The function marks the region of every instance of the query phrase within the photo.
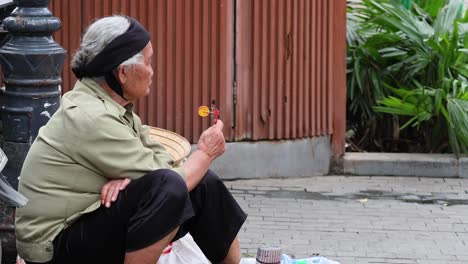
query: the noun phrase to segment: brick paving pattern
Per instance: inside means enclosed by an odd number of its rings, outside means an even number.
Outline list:
[[[365,177],[323,176],[294,179],[265,179],[226,181],[225,183],[250,217],[240,232],[242,252],[244,257],[254,257],[258,246],[264,245],[279,245],[285,253],[298,257],[305,257],[316,253],[345,264],[409,263],[440,264],[455,264],[468,263],[468,179],[421,178],[413,177]]]

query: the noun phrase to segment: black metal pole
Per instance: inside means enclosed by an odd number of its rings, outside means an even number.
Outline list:
[[[36,137],[40,127],[47,123],[50,118],[58,109],[60,101],[60,95],[61,73],[66,54],[65,50],[53,40],[52,34],[61,28],[61,21],[53,15],[47,8],[50,0],[16,0],[17,7],[10,16],[3,20],[3,25],[9,34],[9,39],[0,49],[0,58],[4,79],[5,89],[0,90],[0,115],[2,123],[2,135],[1,146],[9,160],[3,172],[13,187],[18,188],[18,178],[23,163],[30,146]],[[12,208],[0,208],[0,230],[3,243],[3,258],[7,257],[9,251],[15,252],[13,227],[14,221]]]

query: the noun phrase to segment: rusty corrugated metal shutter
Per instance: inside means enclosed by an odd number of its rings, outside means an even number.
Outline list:
[[[274,0],[238,0],[237,26],[238,30],[236,45],[237,54],[236,63],[238,65],[237,86],[236,139],[289,139],[332,134],[333,92],[331,80],[334,78],[332,62],[332,36],[333,16],[332,1],[326,0]]]
[[[225,122],[225,133],[228,140],[290,139],[335,134],[337,148],[344,147],[345,105],[345,48],[344,37],[346,0],[328,0],[190,0],[83,0],[79,1],[52,1],[52,12],[63,20],[64,27],[55,37],[70,53],[77,49],[82,30],[95,18],[117,13],[133,16],[140,20],[152,34],[155,53],[153,61],[155,71],[152,93],[137,104],[137,110],[144,123],[176,131],[195,143],[201,133],[209,124],[208,119],[201,119],[196,114],[198,105],[208,105],[214,100],[221,109],[222,118]],[[63,90],[67,91],[75,82],[67,63],[64,72]],[[237,85],[232,87],[234,70]]]
[[[213,101],[221,110],[222,118],[226,125],[225,134],[229,140],[231,133],[232,111],[233,31],[233,0],[156,0],[83,0],[79,1],[53,1],[51,8],[54,14],[62,20],[63,28],[55,37],[69,52],[77,49],[82,30],[96,18],[118,13],[134,17],[147,27],[151,34],[154,51],[153,66],[154,74],[151,94],[136,104],[136,111],[144,123],[174,131],[184,136],[192,142],[197,142],[201,132],[210,125],[210,119],[198,117],[197,110],[200,105],[210,105]],[[63,73],[64,91],[70,90],[75,80],[68,66]]]

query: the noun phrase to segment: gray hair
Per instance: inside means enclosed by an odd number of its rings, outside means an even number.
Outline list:
[[[72,68],[77,68],[88,63],[112,41],[112,40],[126,32],[130,25],[128,19],[123,16],[117,15],[102,18],[96,21],[89,26],[82,38],[82,42],[79,50],[75,53],[71,63]],[[120,64],[120,66],[131,66],[137,64],[142,63],[144,58],[141,50],[139,53]]]

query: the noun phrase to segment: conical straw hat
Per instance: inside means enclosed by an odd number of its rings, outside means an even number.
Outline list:
[[[150,127],[149,135],[152,140],[159,143],[163,145],[169,153],[173,159],[176,164],[186,158],[190,153],[191,149],[191,145],[187,139],[178,134],[171,131],[160,128],[154,127]]]

